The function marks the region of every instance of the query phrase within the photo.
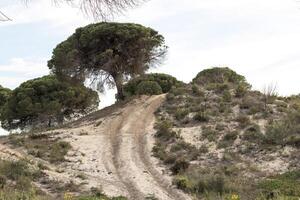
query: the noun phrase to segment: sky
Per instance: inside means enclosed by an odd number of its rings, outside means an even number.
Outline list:
[[[151,71],[171,74],[184,82],[189,82],[203,69],[216,66],[220,67],[227,66],[245,76],[254,89],[261,89],[266,85],[271,83],[276,84],[281,95],[300,94],[300,58],[298,54],[300,50],[300,3],[296,0],[187,0],[151,0],[136,8],[128,10],[124,15],[117,16],[112,20],[120,22],[133,22],[154,28],[165,37],[169,50],[167,58],[162,65]],[[64,4],[56,5],[50,0],[31,0],[29,4],[25,5],[22,0],[0,0],[0,10],[14,20],[10,22],[0,22],[0,85],[13,89],[26,80],[42,76],[48,74],[47,61],[51,58],[51,54],[54,47],[74,32],[76,28],[95,22],[93,18],[84,15],[77,8]],[[101,107],[113,103],[114,90],[101,95]]]

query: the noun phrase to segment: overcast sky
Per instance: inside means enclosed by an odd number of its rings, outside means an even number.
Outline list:
[[[272,82],[277,84],[281,95],[300,94],[300,8],[300,3],[295,0],[167,0],[152,0],[137,8],[129,11],[123,16],[116,17],[115,21],[139,23],[154,28],[164,35],[169,49],[168,57],[163,65],[153,71],[168,73],[175,76],[179,79],[188,82],[201,70],[212,66],[228,66],[245,76],[255,89],[261,89],[264,85]],[[46,63],[51,56],[52,50],[57,44],[67,38],[78,27],[91,23],[93,19],[83,16],[78,9],[66,5],[56,6],[49,0],[32,0],[28,6],[24,5],[22,0],[1,0],[0,5],[1,10],[14,20],[10,22],[0,23],[0,84],[13,89],[26,80],[48,74]],[[105,105],[112,101],[113,92],[109,92],[109,98],[101,97]]]

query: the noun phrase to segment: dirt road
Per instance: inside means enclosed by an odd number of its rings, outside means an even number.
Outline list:
[[[154,132],[153,127],[155,120],[154,113],[163,101],[165,97],[164,95],[148,97],[144,96],[139,99],[135,100],[120,110],[101,119],[73,129],[62,130],[66,140],[70,142],[73,148],[68,157],[69,162],[67,162],[61,167],[65,170],[59,174],[52,175],[65,180],[69,177],[74,179],[78,182],[84,182],[86,188],[97,187],[101,187],[106,194],[114,196],[122,195],[134,200],[142,200],[148,197],[155,197],[162,200],[187,200],[191,198],[173,188],[170,177],[163,173],[164,169],[160,167],[157,160],[151,156],[151,152],[154,142]],[[84,180],[79,180],[82,175],[86,176]]]

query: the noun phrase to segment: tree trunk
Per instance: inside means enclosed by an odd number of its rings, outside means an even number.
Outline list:
[[[122,74],[116,74],[111,76],[113,77],[113,78],[115,82],[117,90],[116,99],[119,100],[124,100],[125,97],[123,91],[123,78]]]
[[[48,127],[51,127],[52,123],[52,121],[51,116],[48,120]]]

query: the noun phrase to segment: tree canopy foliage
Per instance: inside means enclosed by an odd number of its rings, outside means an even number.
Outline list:
[[[158,73],[153,73],[151,74],[146,74],[133,79],[126,83],[123,88],[124,94],[127,98],[128,97],[136,95],[145,94],[149,95],[166,93],[170,91],[172,87],[176,87],[183,84],[183,83],[179,81],[174,77],[170,75]]]
[[[160,61],[166,53],[167,48],[164,43],[164,37],[154,30],[138,24],[126,23],[111,23],[101,22],[103,23],[92,24],[82,28],[78,28],[74,34],[65,41],[61,43],[54,49],[52,59],[48,62],[48,66],[55,75],[66,80],[84,82],[86,78],[90,78],[96,83],[100,91],[106,83],[111,87],[116,86],[118,91],[118,98],[123,98],[122,86],[124,81],[139,74],[142,74],[152,66]]]
[[[207,84],[212,83],[221,84],[225,83],[234,84],[243,84],[251,86],[246,82],[246,81],[245,77],[236,73],[236,72],[227,67],[222,68],[220,67],[215,67],[213,68],[204,70],[197,74],[197,76],[193,79],[193,83],[200,84]]]
[[[2,108],[5,104],[10,96],[12,91],[10,89],[6,88],[5,88],[0,85],[0,114],[2,109]]]
[[[1,116],[2,126],[7,129],[17,128],[18,127],[22,128],[28,125],[45,124],[51,126],[53,122],[63,122],[64,118],[76,113],[84,113],[89,109],[97,108],[98,102],[98,94],[82,85],[71,85],[68,83],[59,81],[54,75],[44,76],[44,77],[31,80],[23,83],[13,91],[7,102],[3,107]]]

